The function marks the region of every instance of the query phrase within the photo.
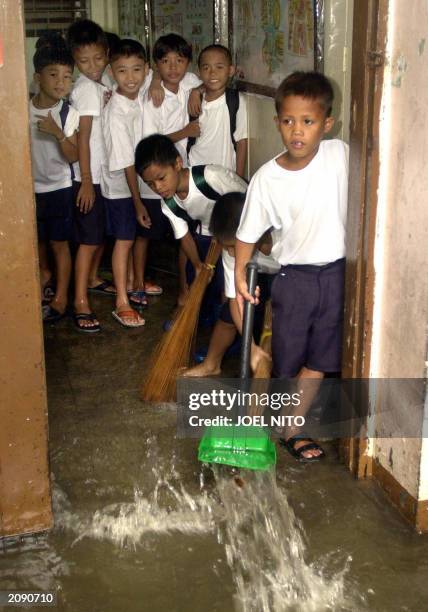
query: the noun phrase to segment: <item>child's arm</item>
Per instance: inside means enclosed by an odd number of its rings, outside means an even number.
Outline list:
[[[200,136],[200,128],[198,119],[190,122],[183,128],[173,133],[167,134],[168,138],[170,138],[174,143],[179,141],[185,138],[196,138]]]
[[[158,71],[154,68],[151,83],[148,90],[148,99],[151,99],[155,107],[158,107],[162,105],[165,96],[165,92],[161,84],[161,79]]]
[[[38,130],[44,133],[51,135],[56,139],[65,158],[69,163],[73,163],[78,160],[77,141],[77,134],[75,133],[71,136],[67,137],[52,116],[51,111],[49,111],[47,116],[35,116],[39,119],[37,123]]]
[[[244,299],[254,304],[256,303],[256,299],[249,294],[246,279],[246,265],[250,260],[254,251],[255,243],[249,243],[236,239],[235,252],[235,286],[238,303],[242,310]]]
[[[205,86],[202,84],[197,87],[193,88],[189,96],[188,105],[188,112],[191,117],[195,117],[199,116],[201,112],[202,96],[205,91]]]
[[[245,178],[246,172],[246,164],[247,150],[248,140],[247,138],[240,140],[236,143],[236,173],[243,178]]]
[[[81,212],[86,213],[91,210],[95,201],[95,191],[93,186],[90,165],[90,144],[89,144],[92,127],[93,116],[81,116],[79,122],[78,147],[78,156],[81,178],[81,186],[78,193],[76,204],[79,208]]]
[[[131,166],[127,167],[124,170],[128,186],[130,190],[134,205],[136,213],[137,220],[140,225],[147,228],[151,227],[151,220],[146,208],[141,200],[138,184],[137,175],[135,170],[135,166]]]
[[[240,309],[236,298],[229,298],[229,304],[231,316],[236,328],[237,328],[239,334],[242,335],[243,315],[240,311]],[[255,343],[252,337],[251,346],[251,367],[254,373],[255,372],[260,361],[263,358],[271,359],[270,355],[263,350],[262,348]],[[255,294],[258,295],[258,287]]]
[[[192,236],[190,232],[187,232],[181,239],[181,245],[187,257],[190,261],[195,269],[196,276],[200,273],[203,264],[200,259],[196,245]]]

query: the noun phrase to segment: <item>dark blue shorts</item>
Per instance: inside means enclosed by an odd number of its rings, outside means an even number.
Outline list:
[[[272,307],[273,315],[272,338],[273,373],[277,378],[288,378],[296,376],[303,366],[315,371],[326,372],[339,372],[341,367],[343,314],[344,310],[344,292],[345,258],[323,266],[301,265],[289,265],[282,268],[275,278],[272,288]]]
[[[41,242],[52,241],[66,241],[72,239],[72,222],[73,194],[72,187],[62,189],[45,193],[35,193],[38,240]]]
[[[163,239],[170,228],[170,224],[168,218],[162,213],[161,206],[161,199],[156,199],[142,198],[142,201],[148,211],[152,224],[150,228],[146,228],[137,223],[137,230],[136,235],[139,237],[148,238],[154,240],[159,240]]]
[[[263,328],[264,316],[266,302],[271,298],[271,288],[275,275],[259,272],[257,280],[257,284],[260,288],[260,298],[258,303],[255,308],[254,318],[253,335],[255,343],[259,344],[260,339]],[[229,300],[222,306],[219,318],[226,323],[234,324],[230,311]]]
[[[109,199],[105,198],[106,207],[107,229],[107,235],[119,240],[128,240],[133,241],[136,235],[137,223],[134,204],[132,198]]]
[[[75,204],[81,184],[81,182],[73,181],[74,211],[73,215],[74,219],[74,238],[77,243],[87,245],[101,245],[104,243],[106,222],[105,215],[105,206],[104,199],[101,193],[100,185],[96,184],[94,186],[96,196],[94,204],[91,210],[87,213],[82,213]]]

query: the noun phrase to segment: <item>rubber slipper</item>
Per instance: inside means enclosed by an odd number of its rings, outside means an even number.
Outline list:
[[[57,310],[49,304],[42,306],[43,320],[44,323],[55,323],[57,322],[66,316],[66,310],[62,313]]]
[[[54,282],[51,278],[44,286],[42,292],[42,303],[47,304],[51,301],[55,294],[55,284]]]
[[[95,318],[96,320],[96,315],[93,313],[74,313],[73,316],[74,323],[78,331],[84,333],[96,333],[101,331],[101,327],[99,323],[94,324]],[[93,323],[93,326],[84,326],[79,323],[81,321],[89,321]]]
[[[130,304],[140,309],[144,309],[148,306],[148,302],[146,296],[146,292],[141,290],[140,291],[136,291],[128,292],[128,297]]]
[[[300,435],[293,436],[286,440],[280,437],[279,441],[280,445],[284,447],[294,458],[301,462],[305,462],[309,463],[318,461],[326,457],[324,450],[311,438],[302,434]],[[306,457],[302,454],[310,450],[319,450],[322,452],[317,456]],[[308,442],[296,449],[295,446],[297,442],[302,440]]]
[[[163,289],[159,286],[155,284],[149,283],[145,283],[144,288],[145,291],[147,295],[152,296],[158,296],[162,294],[163,293]]]
[[[112,316],[123,326],[129,328],[133,328],[140,327],[145,325],[145,320],[140,318],[138,314],[135,310],[126,310],[119,313],[116,311],[112,311]],[[129,319],[129,317],[133,319],[134,323],[130,323],[126,321],[125,317]]]
[[[103,281],[103,282],[93,287],[88,287],[88,292],[98,293],[106,295],[116,295],[116,290],[114,286],[110,281],[106,280]],[[113,287],[114,291],[108,290],[108,289]]]

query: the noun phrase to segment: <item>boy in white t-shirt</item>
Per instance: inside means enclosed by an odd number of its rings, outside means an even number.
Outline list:
[[[218,164],[236,171],[239,176],[244,177],[246,168],[247,142],[247,117],[246,100],[244,95],[227,87],[229,80],[234,75],[235,69],[229,49],[219,44],[213,44],[204,48],[199,55],[198,61],[199,73],[205,89],[203,96],[201,113],[199,117],[200,135],[194,140],[189,140],[189,165],[195,165],[212,163]]]
[[[249,294],[245,278],[245,267],[251,256],[256,242],[266,230],[273,227],[278,237],[271,254],[282,266],[273,284],[272,291],[273,324],[272,347],[274,374],[279,378],[297,377],[299,388],[304,391],[299,409],[295,416],[305,416],[318,390],[320,382],[326,373],[339,372],[341,367],[342,329],[344,301],[345,243],[348,182],[348,146],[340,140],[321,140],[331,129],[335,120],[330,116],[333,98],[333,90],[327,78],[316,72],[297,72],[284,79],[276,93],[275,102],[277,114],[276,121],[286,150],[258,170],[251,181],[237,237],[235,278],[237,291],[242,299],[255,301]],[[302,432],[290,427],[285,431],[282,443],[293,456],[303,461],[314,461],[324,456],[323,450]]]
[[[78,113],[63,99],[69,94],[72,84],[72,77],[74,65],[73,59],[64,46],[52,46],[39,48],[33,59],[35,71],[34,79],[38,86],[38,92],[30,102],[30,118],[32,161],[36,207],[39,248],[43,255],[48,241],[53,251],[56,267],[56,289],[50,304],[43,307],[43,317],[45,322],[56,322],[65,315],[67,303],[67,294],[71,271],[71,260],[68,242],[71,238],[73,197],[72,192],[72,173],[70,164],[77,159],[77,131],[79,120]],[[42,255],[39,261],[45,260]],[[42,283],[48,279],[42,279]]]
[[[143,109],[142,100],[139,94],[148,73],[148,66],[144,49],[139,42],[129,39],[122,39],[111,51],[110,62],[113,76],[117,83],[117,88],[103,114],[102,121],[106,153],[106,159],[102,167],[102,191],[106,205],[108,233],[116,239],[111,261],[116,289],[116,308],[111,315],[125,327],[138,327],[144,325],[144,319],[131,307],[127,289],[128,263],[129,255],[136,236],[137,222],[148,229],[152,222],[142,199],[144,188],[141,180],[137,176],[134,165],[135,149],[142,136]],[[132,303],[138,306],[143,306],[144,295],[131,294]]]
[[[136,170],[150,188],[162,197],[161,205],[162,211],[170,220],[176,239],[180,240],[183,250],[193,267],[193,273],[189,274],[188,282],[190,283],[194,273],[200,270],[211,241],[211,235],[209,228],[212,209],[217,198],[229,192],[245,192],[247,187],[245,181],[232,171],[217,165],[210,165],[185,168],[182,159],[172,141],[166,136],[155,134],[142,140],[137,146],[135,158]],[[218,265],[211,285],[213,294],[221,294],[223,287],[222,265]]]

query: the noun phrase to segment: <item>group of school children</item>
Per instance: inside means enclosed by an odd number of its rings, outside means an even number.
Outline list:
[[[87,299],[90,290],[110,295],[116,303],[112,316],[126,328],[144,325],[140,310],[147,304],[146,295],[159,295],[163,289],[145,279],[144,271],[149,239],[162,239],[167,219],[180,246],[178,262],[180,285],[178,304],[184,303],[189,283],[200,272],[212,235],[223,244],[223,256],[211,283],[224,298],[204,362],[186,372],[187,377],[219,374],[223,356],[242,327],[242,301],[263,302],[271,295],[273,316],[272,339],[273,376],[298,379],[305,392],[297,414],[306,415],[323,375],[340,371],[342,337],[348,162],[347,144],[337,139],[321,140],[333,127],[332,109],[333,93],[329,80],[317,72],[295,72],[283,81],[275,94],[276,121],[285,149],[256,172],[248,186],[244,178],[247,148],[247,121],[245,97],[227,87],[234,70],[230,50],[220,45],[209,45],[197,57],[199,77],[187,70],[192,59],[191,45],[175,33],[160,37],[153,47],[153,71],[149,66],[143,46],[135,40],[108,37],[93,21],[81,20],[70,26],[66,44],[58,41],[38,47],[34,56],[35,80],[39,90],[30,102],[33,166],[36,200],[44,320],[54,322],[65,316],[72,264],[68,240],[73,239],[78,246],[75,259],[74,323],[79,332],[96,333],[102,328]],[[324,450],[306,435],[290,426],[281,442],[298,460],[313,461],[324,457]],[[113,284],[97,276],[106,236],[115,238],[112,256]],[[246,263],[255,258],[259,271],[259,297],[249,295],[245,277]],[[47,243],[52,247],[55,263],[55,286],[48,266]],[[256,333],[252,348],[253,367],[261,355]],[[72,84],[74,64],[81,72]]]

